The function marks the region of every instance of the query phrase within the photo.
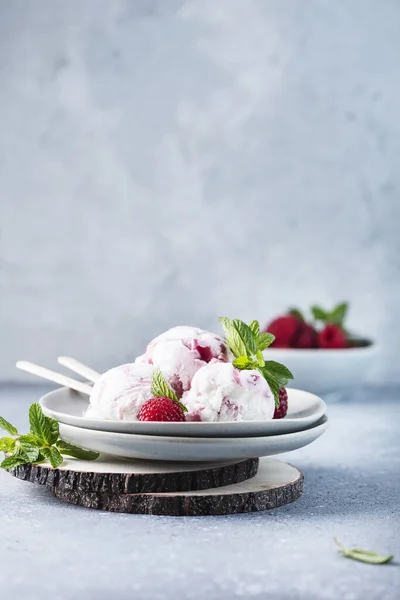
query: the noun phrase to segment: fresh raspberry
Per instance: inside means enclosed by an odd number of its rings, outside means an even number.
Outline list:
[[[171,421],[186,421],[184,412],[178,403],[166,397],[156,397],[150,399],[143,404],[139,412],[137,417],[139,421],[164,421],[162,422]]]
[[[280,317],[275,319],[265,328],[265,332],[269,332],[275,336],[275,340],[271,346],[278,348],[288,348],[293,346],[293,343],[299,332],[302,324],[302,321],[291,315]]]
[[[287,415],[288,407],[288,394],[286,388],[282,387],[280,390],[279,395],[279,407],[275,407],[275,410],[273,418],[275,419],[279,419],[283,418]]]
[[[337,349],[349,347],[346,336],[342,329],[338,326],[333,324],[327,324],[324,328],[319,334],[319,347],[327,349]]]
[[[318,334],[316,330],[310,325],[304,322],[302,322],[297,336],[294,341],[294,347],[303,349],[310,348],[314,348],[318,347]]]

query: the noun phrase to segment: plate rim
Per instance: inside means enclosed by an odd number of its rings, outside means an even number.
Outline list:
[[[329,421],[328,417],[325,413],[317,422],[302,430],[272,435],[244,437],[192,437],[180,436],[176,437],[170,436],[152,436],[146,435],[104,431],[88,429],[62,423],[62,426],[85,432],[91,434],[100,434],[103,436],[118,436],[119,440],[121,435],[125,439],[134,438],[139,442],[146,441],[150,443],[177,443],[190,444],[194,441],[203,445],[209,445],[213,444],[224,445],[235,443],[249,443],[250,439],[252,444],[260,443],[267,439],[272,443],[285,436],[298,436],[304,435],[312,430],[315,430],[321,427],[327,428]]]
[[[39,399],[39,403],[45,415],[57,420],[59,423],[83,429],[130,435],[141,435],[140,433],[124,431],[113,431],[100,429],[98,425],[116,423],[130,425],[140,423],[136,421],[120,421],[104,419],[98,419],[82,417],[65,413],[49,408],[45,404],[47,399],[53,396],[55,392],[67,391],[71,392],[81,399],[85,398],[84,395],[73,391],[66,387],[62,387],[47,393]],[[248,424],[248,430],[253,426],[259,429],[267,424],[276,423],[276,429],[282,423],[295,427],[296,425],[304,429],[303,425],[305,420],[310,418],[310,414],[308,417],[285,417],[285,419],[260,421],[233,421],[211,422],[190,421],[180,422],[153,422],[149,423],[143,422],[139,426],[145,430],[155,426],[162,425],[163,429],[167,432],[172,429],[177,430],[184,427],[189,430],[192,429],[194,433],[203,426],[207,426],[211,429],[215,429],[216,432],[226,426],[231,428],[243,426],[243,424]],[[327,406],[324,400],[316,394],[295,388],[288,388],[289,399],[292,394],[299,393],[314,397],[318,403],[318,408],[315,412],[316,418],[312,423],[306,424],[306,429],[318,422],[327,412]],[[65,418],[77,420],[81,420],[83,424],[71,424],[59,419]],[[150,434],[143,430],[143,435],[152,435],[153,437],[158,434]],[[91,421],[90,427],[85,421]],[[274,435],[272,431],[269,436]],[[280,432],[275,435],[282,435]],[[291,433],[286,431],[284,433]]]

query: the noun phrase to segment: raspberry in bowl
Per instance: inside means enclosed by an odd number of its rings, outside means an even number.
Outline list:
[[[284,363],[292,371],[298,388],[321,395],[334,394],[342,394],[363,384],[367,379],[378,350],[376,345],[370,340],[358,337],[348,331],[346,324],[349,303],[340,303],[330,311],[325,310],[318,306],[311,307],[311,317],[307,318],[303,313],[296,309],[289,310],[284,314],[275,318],[266,325],[265,330],[274,335],[276,340],[264,351],[264,359]]]

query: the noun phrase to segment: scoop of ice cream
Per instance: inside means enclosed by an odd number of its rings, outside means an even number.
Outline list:
[[[194,375],[190,390],[184,394],[182,401],[188,409],[187,420],[198,421],[260,421],[273,419],[275,404],[272,392],[267,382],[257,370],[238,370],[230,363],[215,363],[204,366]]]
[[[198,370],[209,363],[226,362],[228,358],[226,345],[221,337],[213,333],[189,326],[178,326],[169,330],[152,340],[148,345],[145,353],[136,359],[135,364],[150,364],[161,370],[164,376],[179,398],[190,388],[194,376]]]
[[[142,405],[153,396],[151,390],[153,367],[148,364],[138,364],[130,363],[113,368],[104,373],[94,385],[90,398],[90,404],[86,414],[87,417],[114,420],[133,421],[137,419],[137,415]]]

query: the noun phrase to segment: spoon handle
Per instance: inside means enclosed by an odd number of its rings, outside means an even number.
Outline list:
[[[47,380],[54,382],[85,394],[90,395],[92,390],[91,386],[85,383],[73,379],[60,373],[53,371],[31,362],[27,361],[19,361],[15,364],[17,368]]]
[[[71,357],[65,356],[60,356],[57,360],[59,364],[64,366],[74,372],[84,377],[90,381],[95,382],[98,380],[101,374],[91,368],[83,363]]]

